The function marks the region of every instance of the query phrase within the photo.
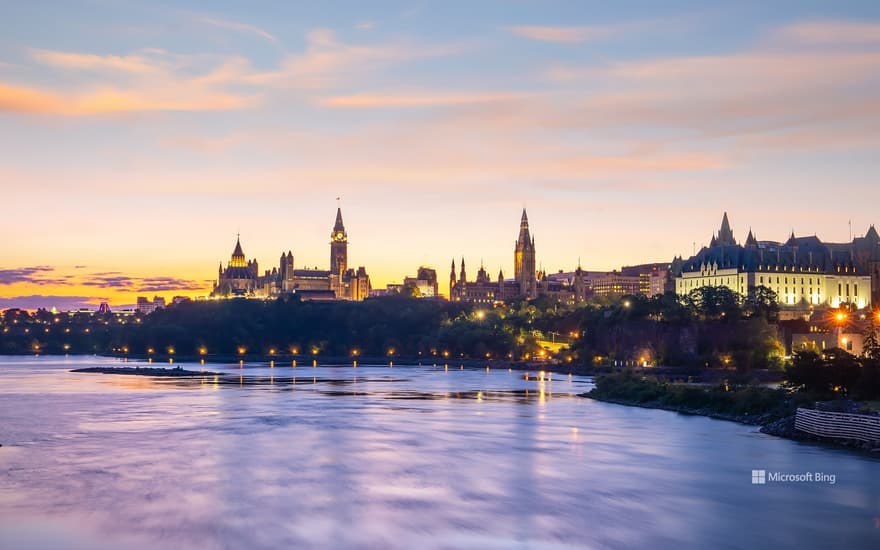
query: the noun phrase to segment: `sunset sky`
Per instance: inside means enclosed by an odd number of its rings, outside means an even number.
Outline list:
[[[0,307],[68,307],[89,303],[132,304],[138,295],[205,295],[240,234],[245,253],[269,270],[290,249],[298,266],[327,266],[337,197],[341,197],[352,266],[365,265],[376,288],[414,274],[420,264],[438,268],[444,292],[451,258],[465,256],[472,276],[483,262],[494,278],[500,267],[510,276],[521,209],[527,206],[540,263],[546,270],[603,269],[687,255],[707,242],[727,210],[737,239],[753,229],[759,239],[785,239],[791,231],[840,242],[880,221],[880,2],[777,1],[742,2],[472,1],[336,2],[6,2],[0,24],[0,179],[2,187]]]

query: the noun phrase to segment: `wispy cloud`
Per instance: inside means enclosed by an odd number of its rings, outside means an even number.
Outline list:
[[[805,49],[790,41],[760,41],[753,47],[725,54],[694,56],[676,56],[583,65],[550,65],[544,73],[547,80],[574,93],[585,87],[591,89],[572,105],[566,117],[552,116],[563,125],[581,123],[591,127],[639,129],[667,129],[695,132],[704,137],[725,137],[738,135],[798,130],[801,144],[806,141],[803,131],[825,133],[837,140],[842,138],[840,130],[848,126],[860,133],[866,130],[866,121],[880,122],[880,103],[875,94],[877,77],[880,72],[880,47],[852,50],[840,47],[849,41],[835,24],[830,24],[821,32],[808,26],[806,31],[796,25],[768,33],[772,37],[787,35],[824,37],[816,41],[821,47]]]
[[[63,284],[69,281],[69,277],[57,275],[54,267],[48,266],[34,266],[32,267],[27,267],[8,269],[0,269],[0,285],[9,285],[27,283],[41,285],[46,285]]]
[[[280,43],[277,37],[265,30],[255,25],[232,20],[210,17],[198,17],[196,20],[201,23],[223,29],[230,30],[235,32],[257,36],[274,44]]]
[[[880,23],[839,20],[816,20],[796,23],[781,27],[771,34],[772,39],[793,43],[807,45],[855,45],[880,44]]]
[[[83,92],[70,94],[35,88],[11,85],[0,83],[0,111],[23,113],[78,116],[87,115],[158,111],[208,111],[241,109],[250,106],[256,101],[256,97],[195,90],[178,89],[178,95],[169,90],[154,93],[106,88],[89,92]]]
[[[500,92],[424,93],[394,94],[364,94],[341,96],[334,96],[322,99],[319,103],[324,106],[331,107],[363,108],[426,107],[450,106],[483,103],[505,102],[524,98],[531,94],[502,91]]]
[[[461,53],[465,48],[460,44],[427,45],[404,41],[375,44],[353,44],[340,41],[332,30],[320,28],[309,32],[306,37],[306,48],[304,52],[286,55],[278,69],[241,75],[242,80],[249,83],[300,90],[324,90],[347,83],[365,79],[388,67],[414,60],[446,56]]]
[[[202,281],[172,277],[137,277],[124,275],[119,272],[94,273],[86,279],[78,283],[84,286],[139,292],[182,291],[190,291],[203,290],[207,288],[207,281]]]
[[[9,286],[23,284],[63,286],[81,286],[138,292],[187,291],[203,290],[207,288],[208,281],[165,276],[151,276],[143,277],[127,275],[119,271],[109,271],[86,273],[81,272],[84,266],[73,266],[77,274],[66,274],[62,272],[56,266],[32,266],[8,269],[0,269],[0,285]]]
[[[190,56],[175,56],[161,50],[143,50],[131,55],[100,55],[89,53],[42,50],[32,50],[31,56],[38,63],[61,70],[93,73],[90,84],[82,85],[77,89],[36,87],[0,81],[0,111],[70,116],[157,111],[209,111],[242,109],[253,105],[259,100],[255,92],[230,91],[225,87],[226,81],[221,78],[208,78],[198,72],[195,59]],[[207,76],[226,69],[222,61]]]
[[[42,65],[61,71],[75,71],[87,74],[90,82],[64,85],[64,74],[58,79],[59,85],[48,87],[0,81],[0,111],[23,113],[77,116],[116,113],[162,111],[218,111],[251,108],[261,103],[267,94],[294,91],[301,94],[307,94],[373,78],[383,69],[413,60],[450,55],[463,51],[463,45],[427,45],[404,41],[373,44],[353,44],[340,41],[330,29],[315,29],[307,34],[305,51],[285,54],[276,68],[258,69],[246,57],[187,54],[173,54],[161,49],[142,49],[127,55],[86,53],[39,49],[31,50],[32,59]],[[228,21],[210,20],[214,24],[257,32],[246,25]]]
[[[509,32],[520,37],[538,41],[570,44],[605,39],[621,33],[625,28],[619,25],[599,26],[539,26],[521,25],[504,27]]]
[[[147,74],[154,75],[162,72],[162,68],[156,64],[156,62],[143,55],[101,55],[85,53],[58,51],[41,49],[36,49],[31,51],[32,58],[45,65],[67,69],[86,70],[107,69],[138,74]]]

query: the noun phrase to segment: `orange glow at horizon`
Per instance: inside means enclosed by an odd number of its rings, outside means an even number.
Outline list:
[[[111,6],[36,10],[26,3],[11,3],[8,11],[34,26],[11,30],[0,44],[0,112],[5,130],[0,137],[4,243],[0,269],[0,310],[21,303],[63,308],[133,305],[138,297],[208,296],[220,265],[227,266],[239,232],[246,260],[257,259],[260,275],[278,266],[281,253],[293,252],[295,268],[330,268],[329,239],[339,196],[349,241],[348,267],[365,267],[374,289],[401,282],[422,266],[436,269],[441,294],[447,293],[450,262],[465,259],[471,281],[482,263],[491,276],[513,277],[513,247],[523,206],[527,206],[539,270],[606,270],[688,256],[710,241],[723,212],[729,212],[736,239],[742,243],[750,227],[758,240],[784,241],[792,230],[830,242],[847,242],[880,222],[875,174],[880,170],[876,73],[880,75],[880,20],[832,2],[820,12],[790,7],[777,14],[737,5],[740,24],[648,6],[638,14],[611,5],[605,25],[583,6],[572,6],[565,25],[547,24],[548,9],[539,3],[503,3],[468,12],[466,25],[436,25],[464,16],[441,2],[394,24],[354,28],[347,10],[324,9],[296,18],[275,16],[276,9],[251,10],[245,24],[233,13],[217,13],[228,25],[206,25],[199,13],[159,6],[133,14]],[[845,198],[846,210],[828,210],[828,189]]]

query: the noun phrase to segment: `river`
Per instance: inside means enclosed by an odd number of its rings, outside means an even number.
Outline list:
[[[587,378],[531,373],[425,365],[332,366],[245,364],[195,366],[229,374],[188,379],[69,373],[72,368],[121,364],[119,360],[96,357],[5,357],[0,362],[0,548],[484,548],[868,548],[880,546],[880,460],[869,455],[799,443],[760,434],[756,428],[718,420],[596,402],[576,396],[592,387]],[[772,473],[811,475],[812,481],[772,481]],[[765,484],[753,483],[753,469],[766,471]]]

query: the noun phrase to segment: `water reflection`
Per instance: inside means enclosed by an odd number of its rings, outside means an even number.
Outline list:
[[[570,376],[480,369],[375,365],[310,366],[305,371],[286,365],[238,363],[205,367],[222,374],[188,379],[131,377],[68,373],[69,369],[109,360],[43,357],[0,361],[0,528],[0,547],[154,548],[158,546],[234,548],[321,547],[660,547],[867,547],[879,535],[874,523],[880,514],[880,463],[870,457],[793,443],[756,433],[753,428],[702,418],[596,403],[576,396],[590,387],[588,380]],[[837,485],[751,486],[752,468],[787,471],[823,471],[837,474]]]

